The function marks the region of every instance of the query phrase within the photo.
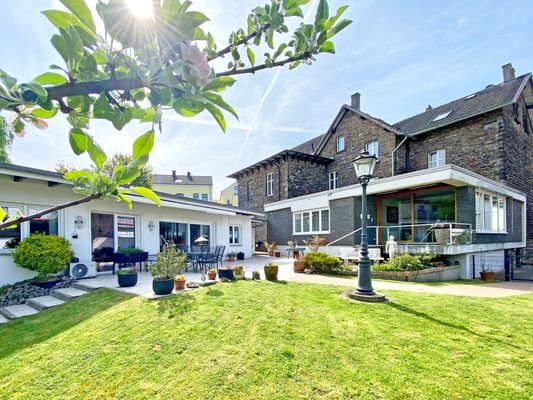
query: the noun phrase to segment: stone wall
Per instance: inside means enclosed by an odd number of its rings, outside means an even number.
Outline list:
[[[328,165],[327,172],[337,171],[338,177],[338,187],[342,187],[358,183],[353,164],[353,160],[360,155],[361,150],[365,147],[366,144],[375,140],[379,141],[379,162],[376,167],[374,174],[378,177],[388,177],[392,175],[391,153],[399,141],[394,133],[387,131],[382,127],[370,120],[364,118],[352,112],[346,112],[344,116],[338,125],[335,132],[331,136],[319,155],[330,158],[334,158],[334,161]],[[336,151],[336,139],[343,135],[345,139],[345,150],[338,153]]]
[[[290,159],[288,165],[288,198],[291,198],[318,192],[323,191],[328,189],[326,166],[322,165],[317,165],[313,163],[305,162],[295,159]]]

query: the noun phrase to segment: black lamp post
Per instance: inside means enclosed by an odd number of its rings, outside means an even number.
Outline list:
[[[354,168],[362,188],[362,208],[361,217],[362,221],[361,230],[361,248],[358,269],[358,278],[356,290],[348,295],[350,297],[357,300],[373,302],[378,302],[386,300],[384,296],[374,292],[371,281],[371,261],[368,256],[367,221],[367,186],[373,174],[377,159],[374,155],[370,155],[367,150],[363,150],[360,155],[353,162]]]

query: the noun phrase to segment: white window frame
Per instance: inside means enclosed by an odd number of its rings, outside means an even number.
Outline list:
[[[273,194],[273,173],[268,173],[266,177],[266,195],[268,196],[272,196]]]
[[[483,233],[506,234],[508,233],[506,223],[507,216],[506,209],[506,198],[504,195],[491,192],[480,189],[476,189],[475,198],[475,210],[476,232]],[[489,196],[490,209],[488,212],[485,208],[485,196]],[[491,225],[488,229],[485,225],[485,219],[487,215],[491,220]],[[494,201],[496,201],[496,211],[493,207]],[[500,204],[504,205],[500,209]]]
[[[443,166],[446,164],[446,153],[445,149],[437,149],[439,150],[432,151],[428,153],[428,168],[435,168]],[[433,164],[432,157],[434,155],[436,155],[436,162],[434,163]]]
[[[337,153],[341,152],[345,150],[345,136],[343,135],[336,138],[336,151]]]
[[[303,211],[293,212],[293,235],[323,234],[330,234],[331,218],[331,213],[329,208],[325,208],[321,209],[316,209]],[[319,225],[318,230],[314,229],[313,224],[313,213],[318,213],[318,223]],[[323,224],[323,215],[324,211],[328,213],[328,229],[324,229]],[[303,230],[304,219],[307,219],[309,226],[309,230]]]
[[[207,193],[202,193],[201,196],[201,200],[205,201],[209,201],[209,197]]]
[[[228,242],[230,246],[240,246],[241,244],[241,234],[242,232],[241,225],[237,225],[233,224],[228,227],[229,235]]]
[[[234,185],[233,190],[233,195],[237,195],[239,194],[238,185]]]
[[[191,198],[199,200],[200,198],[200,194],[198,193],[193,193],[193,197]]]
[[[333,171],[329,173],[328,178],[329,186],[328,184],[329,190],[333,190],[338,188],[338,175],[337,171]]]
[[[365,144],[365,149],[370,155],[374,155],[377,158],[379,158],[380,154],[379,155],[380,151],[379,141],[378,140],[374,140]]]

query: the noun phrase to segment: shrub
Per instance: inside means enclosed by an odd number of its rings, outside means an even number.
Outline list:
[[[313,252],[306,255],[305,258],[311,272],[323,273],[327,273],[339,271],[343,269],[343,266],[339,258],[332,256],[322,252]]]
[[[390,260],[386,262],[380,264],[376,264],[372,265],[372,270],[377,271],[413,271],[428,268],[428,266],[423,263],[418,256],[407,254],[399,254]]]
[[[39,234],[34,234],[24,239],[18,246],[13,253],[13,259],[15,263],[21,267],[37,272],[37,279],[43,280],[49,275],[63,271],[71,260],[74,254],[69,241],[64,238],[53,235]]]
[[[174,279],[175,276],[183,273],[186,261],[186,254],[177,252],[174,243],[171,241],[164,245],[162,251],[157,254],[157,258],[154,264],[149,269],[152,276],[156,279],[162,280],[165,279]]]
[[[129,247],[125,248],[121,247],[117,250],[117,253],[127,256],[129,256],[133,254],[140,254],[144,252],[142,249],[134,247]]]

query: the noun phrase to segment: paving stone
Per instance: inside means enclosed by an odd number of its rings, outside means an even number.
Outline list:
[[[37,314],[40,311],[26,304],[19,304],[21,305],[7,306],[0,310],[3,315],[9,319],[13,319],[25,316]]]
[[[82,290],[74,288],[70,287],[72,288],[66,288],[51,290],[50,295],[60,299],[63,300],[70,300],[68,299],[79,297],[88,293],[87,291]]]
[[[100,282],[96,282],[89,280],[85,281],[80,281],[73,283],[71,287],[77,289],[85,291],[91,291],[104,287],[104,285]]]
[[[66,302],[53,296],[39,296],[41,297],[37,297],[26,300],[26,304],[27,304],[39,310],[41,310],[56,306],[64,303]]]

